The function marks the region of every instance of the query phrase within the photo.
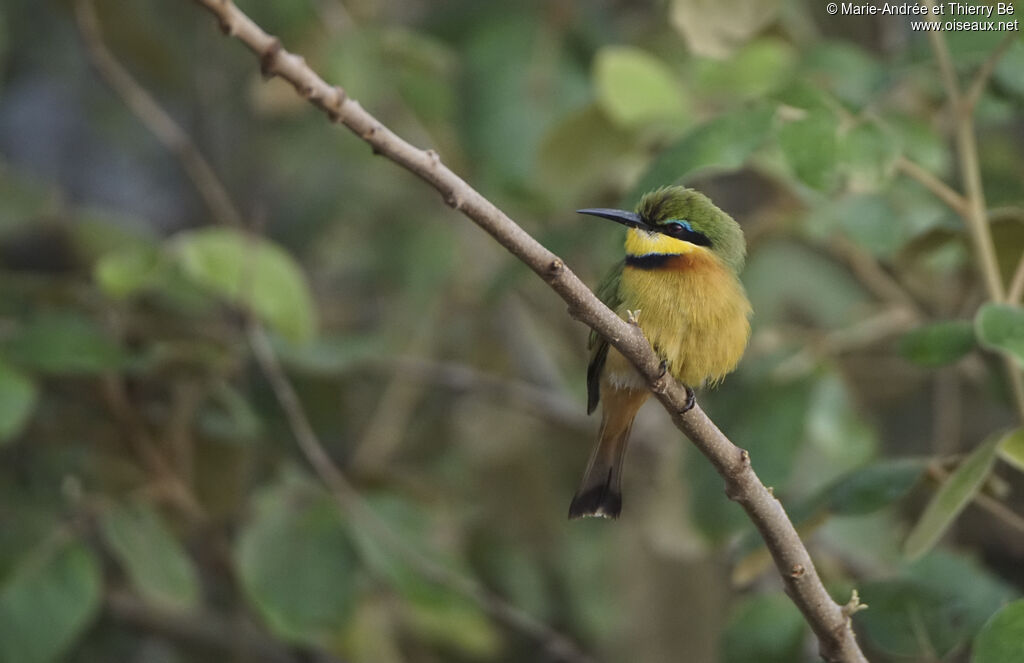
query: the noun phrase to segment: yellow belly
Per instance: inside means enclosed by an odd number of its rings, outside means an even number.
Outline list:
[[[644,333],[675,378],[692,387],[716,383],[735,368],[743,354],[750,335],[750,304],[738,279],[708,251],[701,249],[680,256],[666,269],[646,270],[628,266],[624,268],[619,288],[623,304],[617,313],[625,319],[628,311],[639,311],[638,322]],[[604,377],[614,385],[624,387],[642,387],[637,374],[630,364],[613,348],[609,352]]]

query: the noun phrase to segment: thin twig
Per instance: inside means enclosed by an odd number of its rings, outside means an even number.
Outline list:
[[[976,71],[962,100],[963,106],[961,110],[965,113],[972,114],[999,62],[1013,44],[1019,38],[1019,33],[1015,31],[1007,31],[1003,38],[982,65]]]
[[[1019,305],[1021,302],[1021,298],[1024,293],[1024,256],[1023,254],[1015,270],[1007,297],[1007,303],[1013,305]]]
[[[999,272],[993,243],[988,227],[984,193],[981,180],[976,141],[971,113],[965,113],[963,97],[947,44],[941,31],[929,31],[928,36],[939,67],[941,76],[954,116],[957,150],[960,163],[960,173],[963,184],[967,207],[963,216],[973,239],[978,261],[990,300],[998,302],[1005,300],[1005,294]],[[927,0],[926,4],[929,8],[934,5],[933,0]]]
[[[194,646],[223,652],[226,661],[234,659],[266,663],[298,663],[302,661],[316,661],[320,663],[341,663],[339,659],[322,651],[304,652],[293,651],[265,633],[252,623],[205,611],[198,614],[192,614],[159,609],[126,591],[114,589],[107,593],[105,603],[107,613],[115,619],[140,629]]]
[[[930,172],[915,162],[902,155],[897,157],[895,164],[896,168],[921,184],[947,205],[961,217],[966,217],[968,213],[968,203],[963,196]]]
[[[509,407],[517,408],[555,425],[578,430],[592,431],[594,423],[583,411],[581,403],[567,397],[564,393],[520,380],[513,380],[488,373],[464,364],[407,356],[399,356],[383,359],[371,359],[354,366],[354,370],[369,369],[390,371],[406,380],[414,380],[443,387],[458,393],[469,393],[476,397],[485,397]]]
[[[308,458],[340,503],[369,520],[372,528],[397,549],[419,563],[419,571],[426,579],[459,592],[510,627],[541,641],[552,654],[560,659],[577,663],[586,663],[592,659],[583,653],[567,638],[548,626],[535,620],[497,595],[487,591],[473,582],[435,564],[419,550],[413,548],[394,533],[373,513],[354,489],[347,483],[333,485],[325,477],[334,476],[344,483],[344,479],[336,467],[327,476],[322,471],[324,462],[330,463],[330,457],[319,447],[320,453]],[[171,472],[142,423],[135,418],[122,387],[120,391],[114,388],[112,406],[128,426],[132,441],[141,444],[140,451],[159,475],[168,474],[170,478],[159,485],[166,485],[171,497],[177,501],[196,518],[204,518],[202,508],[181,481]],[[278,365],[276,354],[269,347],[270,357],[293,397],[290,403],[281,402],[282,408],[291,414],[297,408],[305,427],[294,428],[297,441],[308,440],[312,430],[290,385]],[[97,47],[110,58],[117,69],[124,71],[104,47],[100,31],[96,29],[90,33]],[[211,168],[207,174],[213,184],[225,193],[225,201],[240,219],[236,208]],[[184,131],[167,115],[157,108],[165,119],[173,125],[175,132],[185,135]],[[136,92],[151,100],[147,92],[133,80],[129,79]],[[91,12],[91,0],[75,0],[90,6],[80,11]],[[320,446],[314,434],[314,446],[303,448],[304,452]],[[145,117],[141,117],[146,127],[154,129]],[[196,148],[196,156],[205,163],[201,153]],[[116,387],[120,384],[116,380],[106,387]],[[340,493],[336,486],[344,486],[348,489]],[[255,267],[250,260],[245,267],[251,269]],[[243,278],[242,283],[251,283],[251,278]],[[171,150],[177,157],[182,158],[182,153]],[[133,106],[128,105],[135,113],[140,111]],[[215,222],[224,221],[215,215]],[[92,18],[95,27],[95,14]]]
[[[780,380],[790,379],[810,373],[822,358],[834,357],[873,346],[885,339],[907,332],[918,324],[919,318],[910,311],[902,307],[893,307],[846,327],[823,334],[818,333],[798,351],[778,364],[771,373]]]
[[[354,474],[379,474],[386,466],[402,441],[403,431],[408,430],[408,424],[417,404],[422,400],[424,393],[422,382],[405,380],[400,372],[395,372],[382,391],[372,414],[349,462],[350,471]],[[436,339],[435,329],[439,306],[435,303],[419,316],[420,322],[409,343],[407,351],[413,354],[428,354]]]
[[[240,40],[258,57],[265,76],[279,76],[292,84],[298,93],[371,145],[375,152],[397,163],[438,190],[448,205],[463,213],[545,280],[569,306],[569,313],[601,334],[636,367],[677,425],[710,460],[725,482],[727,495],[743,507],[766,542],[789,594],[817,636],[822,657],[829,662],[866,662],[843,610],[828,594],[806,549],[779,501],[763,485],[750,465],[750,455],[730,442],[698,406],[686,411],[687,391],[661,369],[661,362],[639,329],[625,322],[603,304],[557,256],[543,247],[504,213],[444,165],[436,152],[420,150],[403,140],[338,88],[328,85],[300,57],[285,50],[279,40],[265,32],[229,0],[195,0],[216,16],[224,33]],[[322,465],[327,459],[307,424],[298,417],[295,422],[296,433],[307,438],[302,447]],[[292,411],[299,411],[297,400],[284,383],[276,385],[280,398]],[[343,478],[331,465],[322,467],[324,478],[340,485],[339,494],[345,494]],[[262,364],[274,357],[266,352],[266,339],[255,331],[251,334],[254,348],[262,346]]]
[[[896,308],[903,308],[916,321],[925,316],[919,304],[897,279],[883,268],[879,261],[854,242],[840,236],[833,239],[828,248],[831,253],[847,264],[858,280],[880,300],[887,302]]]
[[[955,369],[948,367],[944,367],[935,372],[933,379],[933,402],[934,422],[932,436],[932,447],[936,455],[947,455],[958,450],[962,424],[962,415],[963,405],[960,384],[960,377]]]
[[[1024,534],[1024,518],[998,500],[982,492],[978,492],[973,497],[973,502],[1012,529]],[[949,478],[950,473],[940,462],[933,462],[928,465],[927,473],[940,484]]]
[[[175,472],[172,465],[162,454],[156,441],[130,401],[122,379],[116,374],[103,375],[100,380],[101,394],[143,466],[156,480],[157,486],[165,497],[190,518],[200,522],[206,520],[206,513],[189,486]]]
[[[973,118],[973,107],[965,106],[967,99],[963,96],[949,50],[943,34],[939,31],[929,31],[928,36],[933,49],[953,112],[959,168],[967,203],[966,213],[963,217],[972,239],[977,263],[982,275],[989,301],[998,303],[1005,302],[1007,298],[1000,272],[990,228],[980,168],[978,149]],[[1013,359],[1004,355],[1002,361],[1013,397],[1013,402],[1019,418],[1024,422],[1024,377]],[[926,0],[925,5],[931,8],[935,0]],[[987,81],[987,76],[977,80]],[[931,21],[938,21],[931,14]]]
[[[177,475],[187,484],[192,482],[194,467],[194,454],[192,428],[197,412],[207,396],[205,386],[195,380],[176,381],[171,387],[170,408],[167,419],[164,437],[164,444],[171,454]]]
[[[242,227],[242,219],[230,197],[211,167],[193,141],[153,98],[112,55],[105,44],[92,0],[75,0],[75,16],[89,58],[102,77],[122,99],[135,115],[168,150],[175,154],[188,176],[192,181],[210,212],[216,221],[235,227]]]
[[[267,335],[256,321],[250,321],[246,328],[254,356],[283,410],[301,450],[322,481],[327,485],[340,507],[352,516],[378,540],[384,541],[414,567],[419,574],[430,581],[449,588],[475,602],[496,619],[544,644],[547,652],[560,660],[583,663],[593,660],[568,638],[491,592],[475,581],[441,565],[399,536],[368,506],[334,463],[318,438],[292,385],[280,364]]]

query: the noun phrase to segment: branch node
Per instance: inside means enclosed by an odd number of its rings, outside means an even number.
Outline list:
[[[437,151],[433,149],[427,149],[425,152],[427,156],[431,162],[433,166],[440,164],[440,157]]]
[[[866,663],[852,632],[844,626],[839,606],[832,600],[817,576],[799,535],[780,508],[764,508],[763,493],[750,465],[749,452],[738,449],[699,411],[684,423],[673,413],[677,424],[711,460],[725,480],[727,497],[742,504],[762,535],[773,558],[778,561],[782,577],[787,579],[790,572],[805,578],[800,582],[787,581],[786,589],[815,631],[827,660]],[[363,110],[356,99],[348,99],[340,88],[336,88],[336,98],[326,94],[315,100],[332,119],[343,121],[348,128],[401,166],[418,175],[439,191],[449,206],[464,213],[498,240],[503,246],[548,279],[568,305],[570,315],[593,326],[606,327],[615,319],[615,312],[605,308],[571,271],[467,184],[448,169],[434,166],[419,151]],[[272,351],[254,326],[251,343],[307,458],[343,504],[359,498],[323,450],[286,378],[276,377]],[[266,33],[227,0],[198,0],[205,7],[231,25],[222,26],[257,53],[264,76],[279,75],[294,83],[302,81],[320,89],[319,76],[300,60],[292,60],[276,38]],[[619,322],[609,340],[647,377],[655,377],[656,356],[636,320],[627,333]],[[459,582],[465,594],[491,608],[496,617],[506,616],[510,624],[523,626],[524,620],[500,603],[493,609],[484,590]],[[526,618],[525,627],[549,640],[551,630]],[[792,564],[794,558],[806,563],[802,566]]]
[[[451,207],[456,210],[461,210],[463,202],[462,198],[455,193],[454,191],[450,191],[444,195],[444,199],[446,203]]]
[[[260,67],[261,75],[266,79],[275,76],[275,67],[278,56],[283,49],[281,41],[277,37],[273,37],[270,44],[260,55]]]
[[[735,502],[741,502],[743,496],[742,489],[737,486],[734,481],[729,481],[726,485],[725,493],[728,499]]]
[[[805,574],[806,570],[804,566],[800,564],[796,564],[791,567],[790,576],[795,579],[801,578]]]
[[[869,605],[865,603],[861,603],[859,595],[857,590],[853,588],[850,600],[841,608],[843,614],[848,620],[855,614],[863,610],[868,609]]]
[[[231,37],[235,36],[234,26],[227,18],[223,17],[218,17],[218,24],[219,28],[224,35]]]
[[[333,103],[336,113],[340,113],[342,108],[348,99],[347,92],[340,86],[334,86],[335,99]]]

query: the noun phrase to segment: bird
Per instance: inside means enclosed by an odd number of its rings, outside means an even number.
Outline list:
[[[662,368],[686,387],[688,411],[695,404],[694,388],[716,385],[738,365],[749,340],[752,309],[739,277],[746,257],[746,242],[740,225],[706,196],[693,189],[677,185],[658,188],[643,195],[634,211],[600,208],[579,209],[578,213],[607,219],[627,226],[624,259],[614,266],[599,288],[598,297],[619,316],[638,325],[662,361]],[[629,362],[598,333],[592,331],[589,342],[590,358],[587,371],[587,411],[590,415],[603,400],[599,436],[569,510],[570,519],[585,517],[618,518],[622,507],[622,467],[634,417],[650,394],[646,381]]]

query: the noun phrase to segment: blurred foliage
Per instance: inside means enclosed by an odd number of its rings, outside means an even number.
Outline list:
[[[782,589],[760,540],[712,470],[653,405],[640,414],[626,474],[626,507],[620,522],[565,522],[564,513],[597,426],[583,414],[586,333],[542,283],[416,180],[325,121],[280,80],[263,81],[250,54],[189,3],[98,1],[107,46],[199,145],[245,218],[248,231],[219,226],[177,162],[90,67],[70,3],[11,0],[0,13],[0,663],[246,660],[235,626],[245,627],[265,660],[422,661],[556,661],[559,648],[508,615],[512,605],[603,660],[753,663],[816,660],[813,637]],[[755,309],[753,339],[739,371],[700,400],[790,511],[835,599],[845,603],[854,587],[869,607],[853,620],[871,661],[1021,661],[1024,626],[1024,445],[1001,361],[1024,362],[1024,314],[1017,305],[988,303],[963,220],[899,165],[907,158],[946,183],[959,181],[946,95],[927,39],[900,17],[830,16],[809,0],[674,0],[665,3],[318,0],[241,0],[240,8],[401,135],[439,155],[594,285],[621,254],[621,231],[575,216],[576,207],[631,205],[648,189],[676,181],[699,188],[742,222],[750,247],[744,281]],[[979,157],[1000,273],[1009,283],[1024,250],[1024,41],[1009,44],[975,110]],[[243,326],[250,315],[264,324],[324,447],[358,491],[360,508],[343,509],[305,464],[283,410],[251,355]],[[999,32],[945,33],[957,72],[965,82],[1000,44]]]

